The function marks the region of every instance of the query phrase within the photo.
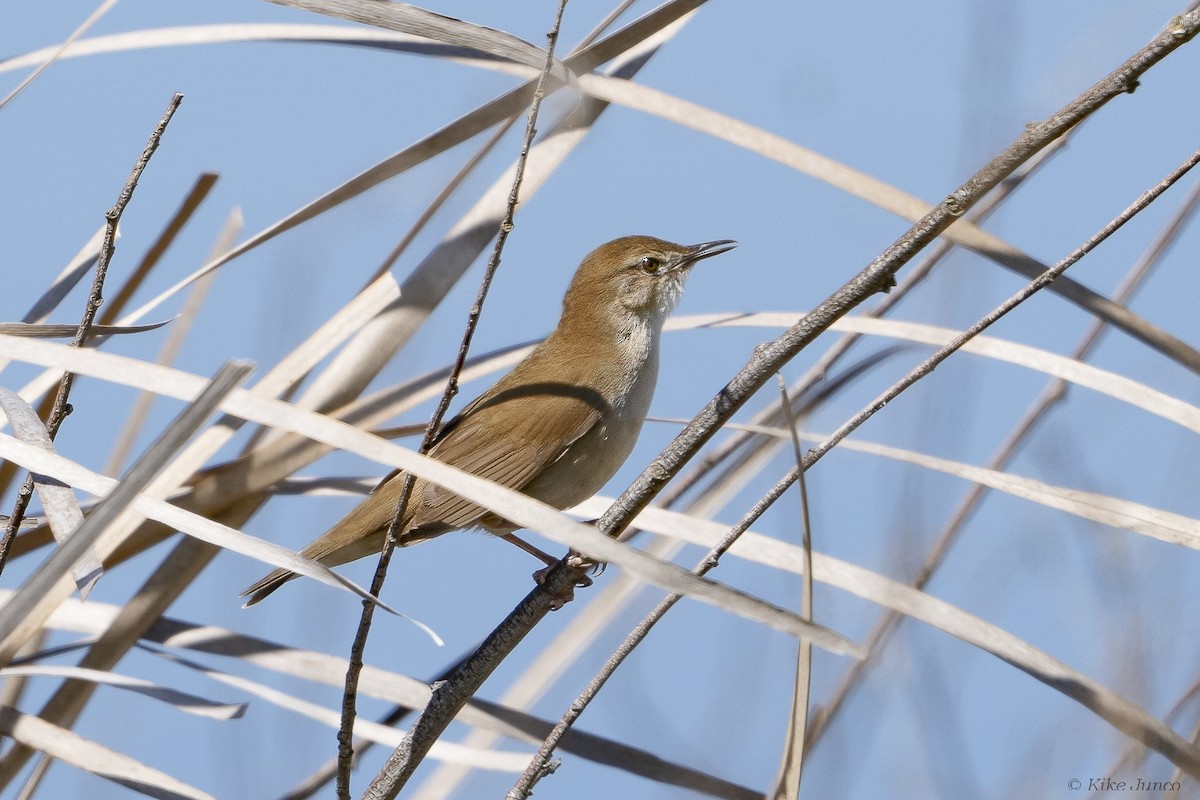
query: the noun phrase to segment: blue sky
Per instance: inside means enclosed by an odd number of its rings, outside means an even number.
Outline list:
[[[412,56],[326,45],[253,43],[146,50],[57,62],[0,115],[0,273],[9,278],[0,317],[17,320],[99,225],[173,91],[186,96],[125,216],[113,276],[128,274],[200,171],[220,172],[218,185],[150,282],[155,293],[201,265],[231,208],[241,209],[247,236],[514,84],[502,73]],[[751,123],[935,203],[1035,121],[1053,112],[1158,33],[1180,5],[1097,1],[1055,3],[707,3],[637,80]],[[809,310],[909,227],[894,215],[751,153],[632,110],[613,107],[519,214],[473,348],[479,353],[542,335],[554,324],[562,291],[583,254],[619,234],[646,233],[686,242],[736,238],[739,249],[696,270],[679,313]],[[910,622],[809,762],[805,786],[815,797],[1056,795],[1070,778],[1105,773],[1123,742],[1090,712],[1007,665],[935,630]],[[1003,497],[989,497],[930,591],[1021,636],[1161,716],[1193,679],[1192,552]],[[774,777],[794,643],[698,603],[683,602],[616,678],[581,726],[760,789]],[[204,375],[236,356],[270,367],[352,296],[476,145],[461,146],[228,264],[177,366]],[[1093,118],[986,228],[1049,264],[1059,259],[1195,150],[1200,106],[1192,101],[1200,58],[1195,44],[1182,48]],[[333,732],[256,700],[244,720],[214,724],[101,689],[76,730],[225,798],[277,796],[334,752]],[[399,554],[385,599],[434,626],[448,641],[440,650],[403,622],[380,619],[366,658],[418,677],[429,676],[485,635],[528,589],[529,557],[481,536],[453,535]],[[1078,389],[1012,467],[1019,474],[1197,516],[1192,434]],[[833,453],[810,476],[816,548],[899,579],[909,577],[967,484],[856,453]],[[861,437],[980,465],[1046,381],[1027,371],[961,355],[865,426]],[[358,615],[358,602],[314,584],[290,586],[268,604],[244,612],[235,595],[262,572],[261,564],[222,554],[169,614],[344,656]],[[721,329],[667,335],[655,415],[691,417],[775,330]],[[964,327],[1021,286],[1021,279],[961,250],[894,317]],[[224,22],[333,22],[269,3],[218,1],[194,4],[123,0],[87,34]],[[1186,341],[1197,341],[1192,229],[1133,303],[1133,309]],[[375,385],[384,386],[450,362],[483,264],[477,264]],[[83,382],[59,450],[99,469],[131,393]],[[1188,180],[1069,273],[1100,293],[1111,292],[1192,183]],[[994,335],[1068,354],[1089,319],[1064,301],[1044,294],[998,325]],[[1197,377],[1121,334],[1108,334],[1093,363],[1194,403]],[[60,42],[95,6],[66,1],[9,11],[0,27],[0,58]],[[270,504],[245,529],[298,549],[346,511],[349,498],[290,498]],[[570,758],[539,797],[690,796]],[[516,155],[519,131],[514,129],[392,270],[401,280]],[[543,44],[555,4],[461,2],[428,7]],[[649,589],[534,710],[553,719],[659,593]],[[830,431],[919,359],[915,350],[886,361],[805,426]],[[119,670],[232,701],[246,698],[144,654],[131,654]],[[718,579],[794,607],[798,580],[731,560]],[[862,600],[821,589],[817,617],[861,638],[877,613]],[[126,797],[129,791],[56,765],[40,796]],[[163,556],[155,552],[106,577],[93,597],[123,603]],[[608,492],[615,495],[674,434],[675,427],[653,423]],[[569,3],[559,46],[567,50],[610,10],[604,2]],[[789,465],[782,455],[718,517],[732,523]],[[768,514],[755,529],[793,541],[797,538],[794,500]],[[338,692],[256,671],[255,677],[336,708]],[[818,701],[835,686],[846,660],[818,653],[813,683]],[[304,474],[378,474],[375,464],[333,455]],[[458,797],[500,797],[512,778],[483,774],[465,785]],[[522,647],[534,653],[579,612],[571,606],[541,626]],[[121,353],[153,359],[162,337],[150,334],[115,344]],[[525,663],[515,658],[484,689],[494,699]],[[162,401],[153,411],[143,445],[179,408]],[[1169,776],[1166,761],[1155,756],[1129,775]],[[823,349],[804,352],[786,371],[795,380]],[[359,792],[381,761],[374,752],[355,776]],[[34,372],[17,365],[0,379],[16,389]],[[17,561],[0,582],[12,589],[29,567]],[[541,129],[570,101],[551,97]],[[53,321],[74,322],[78,305],[68,301]],[[364,562],[346,573],[367,582],[372,567]],[[0,73],[0,94],[25,73]],[[776,402],[772,386],[748,410]]]

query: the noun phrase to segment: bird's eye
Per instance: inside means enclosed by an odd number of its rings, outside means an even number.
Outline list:
[[[645,256],[639,261],[639,266],[642,271],[648,274],[654,274],[658,272],[662,265],[662,261],[654,256]]]

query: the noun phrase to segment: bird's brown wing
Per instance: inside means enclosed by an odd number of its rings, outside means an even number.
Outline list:
[[[429,453],[438,460],[516,490],[521,489],[602,419],[607,406],[600,392],[573,384],[546,382],[509,387],[502,384],[478,399],[447,425],[444,435]],[[420,505],[414,511],[412,527],[419,530],[422,526],[438,523],[449,528],[464,528],[475,524],[488,512],[445,489],[426,483],[422,489]],[[511,403],[521,401],[523,414],[513,414]],[[497,434],[498,420],[502,420],[503,432]]]

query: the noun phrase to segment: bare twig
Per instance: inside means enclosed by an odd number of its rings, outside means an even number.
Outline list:
[[[106,232],[89,297],[72,346],[82,347],[88,337],[94,317],[102,303],[104,282],[115,247],[115,238],[119,223],[141,176],[158,146],[166,128],[182,100],[183,95],[176,92],[152,133],[146,146],[138,159],[115,204],[106,214]],[[16,502],[0,543],[0,573],[4,568],[13,538],[31,498],[33,479],[31,474],[20,488]],[[57,394],[46,424],[49,437],[53,440],[64,418],[70,411],[68,400],[74,376],[71,372],[65,372],[60,381]]]
[[[809,732],[808,749],[814,747],[859,681],[872,666],[886,639],[900,621],[899,615],[888,613],[879,619],[866,639],[867,657],[848,666],[844,675],[828,700],[815,710]],[[1141,259],[1133,267],[1113,296],[1114,302],[1124,305],[1129,301],[1166,249],[1200,206],[1200,182],[1197,182],[1188,197],[1160,232]],[[1051,409],[1066,396],[1067,381],[1056,379],[1048,383],[986,463],[988,469],[1001,470],[1008,464],[1026,438]],[[966,523],[987,493],[987,487],[975,484],[965,493],[938,537],[912,582],[914,588],[923,589],[933,577]],[[1108,325],[1102,319],[1096,319],[1071,354],[1072,359],[1085,360],[1095,348]],[[1118,774],[1115,768],[1105,774]]]
[[[499,227],[497,238],[476,298],[469,311],[467,323],[457,356],[442,397],[427,427],[419,452],[424,453],[434,444],[442,419],[458,389],[458,376],[467,358],[471,342],[508,235],[514,229],[514,219],[527,159],[536,131],[537,118],[548,80],[555,67],[554,51],[567,0],[560,0],[553,26],[547,37],[546,57],[531,101],[526,128],[504,217]],[[375,605],[366,601],[352,648],[343,698],[341,726],[338,733],[339,742],[337,788],[339,798],[350,799],[349,775],[353,760],[353,726],[358,678],[362,668],[362,659]],[[393,518],[390,524],[372,583],[371,595],[379,596],[391,557],[398,543],[399,528],[415,479],[411,473],[406,476]],[[419,747],[407,751],[407,757],[413,759],[413,768],[432,744],[431,739],[422,751]],[[368,790],[368,796],[374,791],[390,791],[381,787],[378,776]],[[405,743],[411,744],[414,737],[410,734]]]
[[[40,617],[31,613],[34,608],[60,579],[72,563],[121,517],[135,497],[154,480],[165,465],[203,424],[226,396],[242,382],[251,369],[249,362],[227,362],[214,376],[210,383],[131,467],[114,490],[97,505],[73,536],[40,566],[5,607],[0,617],[0,639],[12,652],[16,649],[7,643],[21,638],[21,629]],[[96,688],[95,683],[68,681],[52,696],[39,713],[40,718],[53,723],[68,726],[75,720]],[[16,744],[0,760],[0,789],[13,779],[33,752],[27,745]],[[122,648],[93,647],[80,665],[98,669],[110,669],[124,652]],[[135,642],[141,631],[115,626],[101,638],[106,646],[110,637],[122,637]],[[123,607],[122,616],[142,613],[135,603]],[[148,627],[155,617],[144,623]]]
[[[724,441],[694,460],[692,467],[662,493],[659,499],[661,505],[670,509],[674,501],[705,479],[717,466],[731,457],[738,450],[752,443],[774,447],[779,439],[748,430],[736,431]],[[869,317],[883,317],[923,281],[953,250],[955,245],[946,239],[933,247],[910,271],[903,275],[897,286],[862,315]],[[976,224],[981,223],[1040,167],[1064,147],[1076,129],[1072,130],[1033,157],[1023,170],[1005,179],[992,193],[973,209],[969,217]],[[830,346],[788,391],[792,395],[808,403],[812,391],[864,335],[851,333],[844,335]],[[754,424],[777,426],[783,422],[779,411],[772,405]],[[715,486],[725,481],[730,470],[738,468],[736,464],[720,472],[707,486]],[[620,537],[624,542],[638,532],[628,528]],[[738,464],[747,459],[750,455],[739,455]]]
[[[219,179],[219,174],[206,172],[199,175],[173,215],[155,240],[146,251],[140,261],[114,295],[108,299],[99,321],[108,324],[115,324],[132,297],[191,220],[210,193]]]
[[[662,600],[631,632],[572,703],[560,721],[546,738],[526,769],[507,794],[505,800],[525,800],[532,792],[534,785],[544,776],[552,772],[549,759],[561,740],[622,663],[645,638],[656,624],[684,595],[672,594]],[[744,527],[740,525],[733,529],[696,564],[692,571],[695,575],[704,575],[718,565],[721,558],[751,523],[747,522]]]
[[[1080,259],[1136,215],[1200,162],[1200,151],[1197,151],[1166,177],[1064,259],[926,359],[843,425],[822,443],[807,452],[802,468],[808,470],[837,444],[911,385],[929,374],[941,363],[963,345],[1031,296]],[[789,472],[754,507],[738,525],[748,527],[796,481],[801,471],[799,467]],[[1153,747],[1194,777],[1200,777],[1190,754],[1178,751],[1173,742],[1157,739],[1142,743]],[[1087,706],[1120,730],[1127,732],[1123,717],[1117,714],[1109,714],[1106,707]],[[1040,680],[1041,675],[1030,673]]]
[[[749,362],[627,490],[597,524],[600,530],[611,535],[623,529],[681,467],[778,369],[831,324],[874,293],[892,286],[896,272],[956,219],[1029,158],[1111,100],[1134,87],[1140,75],[1200,32],[1200,13],[1194,12],[1172,19],[1169,28],[1097,84],[1043,122],[1030,125],[1014,143],[947,198],[860,273],[779,338],[758,350]],[[572,587],[586,573],[582,565],[564,564],[551,570],[543,584],[531,592],[486,640],[472,659],[465,663],[452,680],[439,686],[405,746],[410,747],[417,727],[422,738],[435,738],[494,668],[549,610],[554,595]],[[396,754],[377,781],[386,780],[390,788],[384,793],[367,793],[370,798],[393,797],[413,767],[410,758]]]
[[[623,529],[678,470],[719,428],[779,368],[837,320],[874,293],[891,288],[897,271],[994,187],[1037,152],[1107,103],[1111,99],[1135,88],[1138,78],[1156,63],[1200,32],[1200,11],[1171,19],[1170,27],[1099,82],[1043,122],[1030,124],[1015,142],[951,194],[863,270],[779,338],[759,349],[746,365],[655,460],[599,521],[598,528],[609,533]]]

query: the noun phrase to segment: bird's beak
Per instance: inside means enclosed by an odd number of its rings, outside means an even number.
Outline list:
[[[734,240],[717,240],[690,246],[680,260],[678,267],[682,268],[689,267],[697,262],[729,251],[735,248],[738,243]]]

